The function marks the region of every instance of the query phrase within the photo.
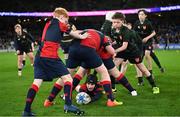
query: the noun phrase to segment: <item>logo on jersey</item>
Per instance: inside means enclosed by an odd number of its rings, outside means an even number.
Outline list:
[[[147,27],[145,26],[143,26],[144,31]]]
[[[120,40],[122,40],[122,36],[119,36]]]
[[[135,58],[135,61],[138,62],[141,60],[139,58]]]

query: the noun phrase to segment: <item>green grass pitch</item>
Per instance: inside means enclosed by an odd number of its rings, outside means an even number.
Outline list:
[[[106,104],[106,96],[104,95],[99,101],[92,103],[88,105],[84,105],[78,106],[85,111],[87,116],[180,116],[180,55],[180,50],[162,51],[155,51],[165,69],[165,73],[161,73],[155,64],[153,64],[153,70],[155,78],[157,84],[160,88],[160,94],[153,95],[150,86],[145,79],[145,86],[137,86],[137,81],[135,77],[136,73],[134,67],[129,65],[126,75],[131,83],[137,91],[139,96],[133,97],[129,94],[127,90],[120,85],[116,85],[118,90],[118,91],[115,95],[116,99],[125,103],[121,106],[115,107],[106,107],[105,102]],[[31,84],[33,80],[33,67],[31,67],[28,58],[27,63],[23,70],[23,74],[21,78],[17,76],[17,56],[13,53],[0,53],[0,116],[20,116],[24,108],[27,91]],[[41,87],[36,97],[32,106],[32,110],[39,116],[69,116],[74,114],[64,114],[63,107],[64,102],[58,97],[56,99],[56,104],[49,108],[44,108],[43,105],[44,101],[49,94],[53,85],[56,80],[52,82],[44,82]],[[73,97],[76,95],[74,93]],[[76,105],[74,101],[72,102]]]

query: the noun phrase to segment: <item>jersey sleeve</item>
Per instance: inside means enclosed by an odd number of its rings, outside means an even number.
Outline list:
[[[127,30],[124,35],[125,36],[121,38],[123,38],[123,42],[129,42],[131,35],[131,31]]]
[[[27,36],[29,40],[30,38],[30,41],[34,43],[35,41],[34,37],[29,33],[25,33]]]
[[[69,26],[61,22],[59,22],[59,26],[60,30],[61,31],[65,33],[69,33],[71,31],[67,30],[70,29],[67,27]]]
[[[17,43],[17,39],[18,38],[14,37],[14,46],[16,51],[19,50],[18,41]]]
[[[79,93],[80,92],[87,92],[87,89],[85,84],[84,84],[80,85]]]
[[[154,27],[153,27],[151,22],[149,20],[148,25],[149,29],[151,32],[155,31]]]
[[[101,86],[102,85],[97,84],[97,87],[95,91],[94,90],[94,95],[95,96],[91,97],[91,102],[93,102],[101,98],[102,94],[102,90],[103,90]]]
[[[134,23],[133,30],[137,31],[138,23],[137,21]]]
[[[110,42],[108,38],[106,37],[104,37],[103,47],[104,46],[105,47],[111,44],[110,43]]]

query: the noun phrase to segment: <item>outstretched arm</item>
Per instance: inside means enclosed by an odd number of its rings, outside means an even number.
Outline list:
[[[70,31],[69,35],[70,35],[77,39],[84,39],[88,37],[89,37],[88,33],[80,34],[82,32],[78,30],[75,31]]]

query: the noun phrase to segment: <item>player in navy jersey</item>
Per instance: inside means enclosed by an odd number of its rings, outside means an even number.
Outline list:
[[[107,106],[115,106],[120,105],[123,103],[118,103],[114,98],[112,94],[111,83],[110,78],[108,72],[101,59],[97,53],[97,51],[101,49],[101,47],[103,47],[112,55],[114,54],[114,50],[110,44],[109,43],[107,38],[100,32],[96,30],[92,29],[88,29],[83,31],[84,34],[86,32],[92,36],[82,40],[74,40],[71,46],[70,47],[69,53],[68,62],[67,66],[71,74],[72,73],[73,73],[75,69],[83,63],[89,68],[95,69],[101,76],[101,81],[104,89],[107,95],[108,100],[107,102]]]
[[[126,77],[118,70],[113,61],[113,59],[112,55],[107,52],[103,46],[100,50],[99,52],[98,50],[98,55],[99,55],[103,62],[103,63],[107,69],[109,74],[113,77],[118,84],[122,84],[131,94],[133,96],[137,96],[137,92],[135,90],[128,81]],[[87,66],[84,64],[82,64],[81,67],[79,67],[78,71],[76,73],[73,78],[73,89],[78,85],[81,80],[85,75],[87,72],[88,66]],[[96,75],[97,71],[95,74],[95,72],[92,74]]]
[[[102,95],[102,87],[101,83],[97,81],[97,76],[92,74],[89,74],[87,77],[86,82],[77,86],[76,89],[77,92],[85,92],[90,96],[91,100],[90,99],[88,103],[90,103],[99,100]]]
[[[58,55],[59,43],[62,38],[64,33],[67,33],[79,39],[83,39],[88,37],[88,34],[86,33],[82,35],[77,32],[72,31],[68,29],[67,23],[69,18],[67,10],[63,8],[56,8],[53,13],[53,16],[52,20],[48,21],[45,26],[43,31],[42,38],[40,44],[39,50],[37,52],[34,63],[34,80],[31,87],[28,91],[26,100],[26,104],[24,109],[23,116],[34,116],[34,113],[31,112],[31,105],[43,81],[51,81],[55,78],[59,78],[58,79],[54,85],[50,94],[48,98],[49,101],[50,100],[58,94],[64,86],[65,101],[64,110],[66,112],[72,112],[78,115],[80,115],[84,114],[84,111],[82,111],[78,108],[72,104],[71,93],[72,95],[72,80],[71,76],[69,72]],[[48,100],[47,103],[44,104],[48,104]]]

